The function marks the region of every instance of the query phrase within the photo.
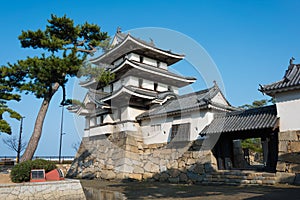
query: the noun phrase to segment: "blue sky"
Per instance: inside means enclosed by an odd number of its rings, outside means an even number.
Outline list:
[[[97,24],[110,35],[114,34],[119,25],[124,31],[144,27],[158,27],[173,30],[188,36],[203,47],[214,61],[220,73],[224,84],[226,97],[232,105],[237,106],[259,99],[267,98],[257,90],[259,84],[267,84],[279,80],[286,69],[291,55],[296,58],[296,64],[300,58],[300,41],[299,37],[300,21],[299,15],[300,1],[294,1],[203,1],[199,0],[191,1],[160,1],[156,0],[150,1],[139,0],[135,1],[102,1],[98,0],[82,1],[57,1],[53,0],[37,1],[32,0],[22,1],[1,1],[0,14],[1,35],[0,40],[1,47],[0,60],[1,65],[38,54],[37,50],[22,49],[17,38],[23,30],[35,30],[39,28],[44,29],[45,25],[51,14],[61,16],[65,14],[74,20],[76,24],[87,22]],[[61,111],[59,107],[60,93],[58,93],[51,103],[50,109],[45,121],[42,137],[36,155],[58,155],[60,124],[60,117]],[[23,133],[25,139],[29,139],[33,129],[34,123],[41,101],[29,95],[24,95],[22,101],[18,103],[10,103],[12,107],[25,116]],[[78,122],[74,122],[73,115],[65,112],[64,132],[62,154],[74,156],[75,152],[71,145],[81,140],[76,127]],[[2,145],[2,138],[8,137],[4,134],[0,134],[0,155],[14,155],[16,154]],[[13,135],[17,135],[19,130],[19,122],[12,120]],[[206,85],[199,84],[195,90],[205,89]],[[69,95],[72,95],[72,87],[74,83],[70,81]],[[185,69],[179,72],[185,75]]]

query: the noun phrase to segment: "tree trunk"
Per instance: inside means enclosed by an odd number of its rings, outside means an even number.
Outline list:
[[[31,160],[37,148],[42,132],[43,125],[46,114],[49,107],[50,102],[53,96],[58,89],[60,85],[57,83],[55,83],[52,88],[52,93],[48,96],[50,97],[45,97],[43,101],[37,116],[35,123],[34,130],[28,144],[24,153],[20,161],[22,162],[27,160]]]

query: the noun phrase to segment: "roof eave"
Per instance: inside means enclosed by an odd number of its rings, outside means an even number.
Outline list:
[[[180,114],[201,109],[210,109],[209,104],[204,104],[206,105],[196,106],[189,108],[181,110],[170,111],[170,112],[158,114],[153,114],[155,115],[149,114],[152,116],[146,115],[148,116],[140,116],[142,117],[137,116],[136,119],[139,120],[143,120],[153,118],[163,117],[168,116],[172,116]]]
[[[142,43],[141,42],[137,40],[129,34],[128,34],[121,43],[119,43],[116,47],[105,53],[95,58],[91,58],[90,60],[93,64],[97,64],[98,63],[102,60],[107,57],[112,53],[116,51],[126,44],[127,41],[131,41],[144,48],[151,50],[169,57],[173,59],[181,60],[185,57],[184,55],[174,54],[170,52],[167,52],[161,49],[156,48],[146,44]],[[171,63],[167,64],[169,65],[175,63],[173,62]],[[128,53],[132,51],[134,51],[130,49]],[[112,62],[116,59],[118,58],[115,58]],[[108,63],[106,64],[110,64],[112,63]],[[105,63],[107,62],[102,62]]]
[[[128,93],[128,94],[142,98],[149,99],[149,100],[153,100],[155,97],[145,94],[140,94],[134,91],[132,91],[128,88],[124,86],[123,87],[114,93],[100,100],[104,102],[112,99],[117,97],[122,93]]]
[[[286,92],[294,90],[298,90],[300,89],[300,85],[294,85],[296,86],[286,87],[278,88],[278,89],[262,90],[260,91],[268,95],[273,97],[278,93]]]
[[[153,70],[143,68],[143,67],[136,64],[127,59],[125,59],[119,66],[111,70],[113,71],[110,72],[115,73],[123,68],[127,64],[134,68],[150,73],[169,78],[174,79],[178,81],[183,82],[177,86],[179,87],[183,87],[190,84],[194,83],[196,80],[196,78],[192,77],[184,77],[176,74],[172,75],[171,74],[163,73]],[[168,72],[167,69],[166,72]]]

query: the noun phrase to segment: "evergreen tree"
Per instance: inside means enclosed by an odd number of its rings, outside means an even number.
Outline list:
[[[39,29],[35,31],[23,31],[19,38],[22,47],[27,48],[40,49],[46,51],[39,56],[29,57],[23,60],[19,60],[13,64],[8,63],[8,69],[12,72],[5,74],[11,79],[17,80],[17,89],[21,92],[23,91],[34,94],[36,98],[42,99],[42,103],[35,122],[33,133],[29,141],[26,149],[21,159],[23,161],[32,159],[38,145],[42,132],[43,123],[51,100],[53,96],[59,88],[62,88],[63,93],[61,105],[66,105],[66,95],[65,86],[69,77],[74,77],[78,75],[78,71],[85,61],[87,56],[94,53],[101,44],[109,39],[107,32],[101,32],[99,26],[94,24],[85,23],[81,25],[74,25],[74,21],[65,16],[61,17],[51,15],[45,30]],[[106,83],[111,80],[109,71],[103,70],[96,75],[103,78],[99,80]],[[79,76],[83,76],[87,74],[81,72]],[[95,72],[98,69],[94,68]]]
[[[242,148],[246,148],[252,150],[252,151],[261,153],[262,151],[261,142],[260,138],[250,138],[242,140]],[[271,99],[268,100],[268,99],[257,100],[253,101],[251,105],[249,104],[245,104],[241,106],[239,106],[239,108],[248,109],[257,108],[261,107],[266,106],[270,103],[273,104],[275,104],[275,101],[272,97]]]
[[[1,67],[0,70],[0,132],[10,134],[12,133],[11,128],[8,122],[3,118],[3,114],[5,113],[9,113],[11,118],[14,118],[18,120],[21,118],[20,114],[10,108],[6,105],[8,101],[15,100],[13,101],[18,101],[20,100],[20,96],[18,94],[14,94],[12,93],[13,91],[12,82],[11,82],[3,75],[7,74],[7,73],[9,69],[4,67]]]
[[[261,107],[266,106],[270,104],[274,104],[276,103],[274,98],[270,98],[272,99],[267,100],[269,99],[256,100],[251,103],[253,104],[245,104],[241,106],[239,106],[239,108],[248,109]]]

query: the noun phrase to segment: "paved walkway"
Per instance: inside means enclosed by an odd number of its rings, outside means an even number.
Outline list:
[[[271,186],[227,186],[221,185],[215,186],[193,185],[179,184],[157,183],[158,182],[151,183],[141,182],[143,183],[135,182],[111,182],[96,180],[81,180],[82,185],[85,189],[94,190],[89,192],[95,194],[98,192],[97,197],[101,196],[104,198],[109,196],[113,199],[122,199],[121,196],[130,199],[162,199],[169,200],[173,199],[202,200],[228,200],[226,199],[238,200],[242,199],[249,200],[282,200],[286,199],[293,200],[300,200],[300,186],[281,185]]]

